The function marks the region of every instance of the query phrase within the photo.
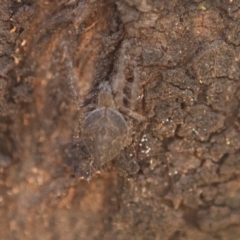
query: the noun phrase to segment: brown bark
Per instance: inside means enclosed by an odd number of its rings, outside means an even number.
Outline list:
[[[116,1],[106,0],[18,1],[2,0],[0,7],[0,217],[0,239],[157,239],[161,240],[240,239],[240,189],[239,185],[240,163],[240,114],[239,109],[240,51],[240,3],[236,0],[201,1],[197,0],[165,0],[161,1],[123,0]],[[132,85],[134,74],[132,61],[136,61],[139,78],[140,95],[135,111],[148,119],[143,124],[133,120],[132,141],[124,150],[126,158],[130,156],[141,166],[136,174],[125,175],[117,168],[122,155],[108,163],[99,174],[96,170],[89,182],[80,178],[89,162],[89,154],[83,146],[77,148],[73,138],[75,127],[78,123],[79,113],[70,92],[68,78],[70,61],[64,52],[64,46],[68,46],[69,56],[73,64],[74,83],[80,102],[84,102],[84,111],[91,104],[96,104],[98,85],[104,81],[111,81],[119,66],[119,54],[123,43],[127,44],[125,67],[126,86],[123,93],[130,95],[128,87]],[[131,99],[125,103],[130,108]],[[127,122],[132,121],[125,115]]]

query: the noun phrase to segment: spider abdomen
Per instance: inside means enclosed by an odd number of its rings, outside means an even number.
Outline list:
[[[90,112],[85,118],[83,122],[82,129],[82,134],[83,140],[90,154],[93,159],[95,165],[99,167],[105,163],[110,161],[117,156],[121,149],[122,149],[127,145],[128,141],[128,127],[126,121],[120,112],[114,108],[110,108],[102,107]]]

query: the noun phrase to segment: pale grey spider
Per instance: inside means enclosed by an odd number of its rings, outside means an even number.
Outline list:
[[[98,89],[98,98],[96,106],[94,106],[94,110],[86,111],[83,107],[83,115],[80,121],[80,137],[87,149],[91,157],[89,168],[85,175],[91,177],[93,166],[99,169],[106,163],[112,160],[126,147],[131,143],[132,127],[131,121],[127,120],[126,116],[133,118],[139,121],[144,121],[145,117],[135,112],[134,107],[136,101],[139,96],[139,80],[136,63],[134,62],[134,67],[133,71],[134,79],[131,90],[131,101],[133,108],[125,108],[123,98],[124,97],[123,90],[126,83],[124,72],[125,45],[124,44],[121,50],[118,63],[117,72],[110,82],[105,81],[100,83]],[[137,172],[140,168],[136,162],[131,162],[122,152],[120,158],[119,156],[118,164],[124,170],[129,173]],[[69,82],[76,104],[79,106],[77,99],[77,94],[73,84],[73,75],[72,72],[69,76]],[[65,52],[69,66],[72,66],[71,60],[66,47],[65,48]]]

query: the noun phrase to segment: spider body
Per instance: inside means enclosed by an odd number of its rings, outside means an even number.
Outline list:
[[[127,108],[124,105],[124,89],[126,82],[124,74],[125,45],[121,48],[119,59],[117,62],[117,68],[116,75],[109,81],[104,81],[100,83],[98,88],[97,103],[90,106],[94,110],[89,111],[89,106],[82,106],[83,114],[80,121],[80,128],[75,131],[80,134],[75,137],[81,140],[89,153],[91,159],[87,169],[83,174],[83,178],[90,179],[93,167],[100,169],[105,163],[109,162],[118,156],[116,163],[117,167],[123,171],[129,173],[135,173],[139,170],[139,166],[134,160],[130,160],[125,151],[126,147],[131,143],[132,129],[132,122],[130,118],[136,119],[138,121],[144,121],[145,117],[135,112],[135,106],[140,94],[139,91],[139,78],[137,72],[136,62],[134,61],[133,67],[134,79],[131,88],[131,106]],[[78,104],[76,91],[73,84],[73,79],[78,79],[73,72],[69,71],[69,83],[76,105]],[[69,63],[68,64],[70,70],[73,66],[66,47],[65,48],[65,53]],[[79,156],[80,161],[83,159]]]
[[[129,134],[129,128],[127,123],[123,116],[117,109],[115,105],[110,85],[106,81],[100,85],[98,100],[98,107],[94,110],[87,114],[83,121],[81,134],[85,145],[87,148],[92,158],[93,163],[98,167],[110,161],[117,156],[121,149],[122,149],[128,144]]]

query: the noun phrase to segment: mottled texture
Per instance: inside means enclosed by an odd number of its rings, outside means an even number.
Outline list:
[[[183,240],[240,240],[239,178],[240,174],[240,112],[239,108],[240,94],[239,84],[240,74],[240,2],[236,0],[160,0],[88,0],[16,1],[2,0],[0,6],[0,239],[8,240],[93,239]],[[112,84],[113,94],[117,106],[123,105],[125,109],[116,108],[110,110],[114,117],[119,112],[132,130],[127,134],[130,140],[128,144],[119,146],[101,171],[94,171],[89,182],[78,177],[89,164],[94,153],[101,155],[100,150],[89,150],[80,135],[76,144],[73,138],[76,129],[87,121],[95,109],[100,116],[105,114],[97,106],[99,99],[99,86],[105,81]],[[80,103],[85,106],[79,110],[74,102],[69,85],[69,61],[75,76],[73,82]],[[141,122],[132,119],[130,109],[147,119]],[[124,42],[126,46],[124,67],[119,57]],[[119,86],[114,83],[119,72],[123,72],[125,77]],[[119,169],[136,169],[135,174],[124,174]],[[96,126],[98,133],[104,123],[99,121]],[[63,50],[65,45],[68,49],[68,58]],[[132,91],[138,85],[139,91]],[[131,103],[135,97],[134,109]],[[114,119],[114,126],[120,127]],[[108,120],[113,118],[106,115]],[[118,152],[117,156],[110,160]]]

